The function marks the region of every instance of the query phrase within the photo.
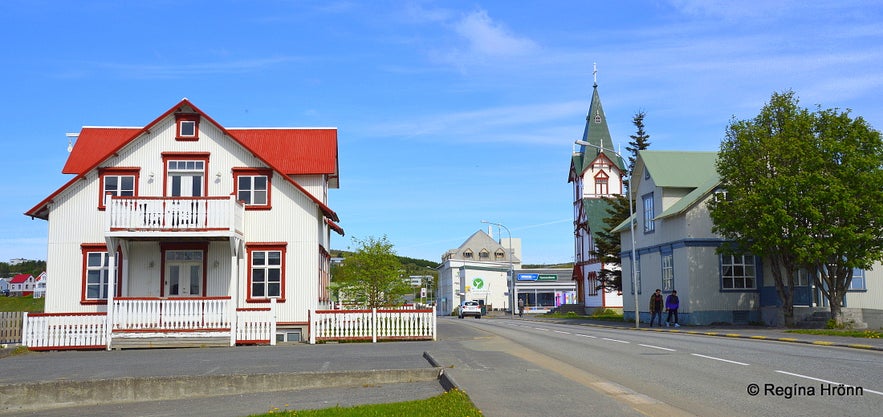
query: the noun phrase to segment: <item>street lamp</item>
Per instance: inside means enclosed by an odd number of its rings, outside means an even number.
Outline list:
[[[496,223],[485,220],[481,220],[481,223],[495,225],[503,228],[506,230],[509,237],[508,243],[509,257],[508,255],[509,263],[509,269],[508,273],[509,277],[509,306],[513,320],[515,315],[515,302],[517,301],[515,298],[515,283],[514,270],[512,258],[512,238],[511,233],[507,227],[499,223]]]
[[[640,328],[639,311],[639,306],[637,280],[636,273],[636,252],[634,214],[631,189],[632,185],[632,176],[630,172],[628,180],[628,191],[629,215],[631,246],[631,276],[634,296],[635,310],[635,328]],[[611,149],[606,149],[602,147],[582,140],[576,140],[575,144],[584,146],[588,146],[600,150],[603,154],[604,150],[608,150],[612,152],[624,161],[623,156],[618,152]]]

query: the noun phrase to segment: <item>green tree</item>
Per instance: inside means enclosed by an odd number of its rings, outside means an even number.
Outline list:
[[[714,231],[731,241],[720,249],[725,254],[750,253],[761,257],[769,263],[787,327],[794,324],[793,309],[794,279],[800,269],[815,272],[816,285],[828,297],[833,319],[842,323],[840,307],[852,277],[852,268],[869,268],[873,261],[883,257],[880,220],[883,215],[883,173],[880,168],[883,152],[879,133],[870,128],[861,118],[851,119],[847,112],[820,109],[814,113],[800,106],[793,92],[775,93],[753,120],[731,120],[718,156],[717,167],[723,192],[716,195],[709,205]]]
[[[336,269],[333,279],[337,286],[339,296],[349,301],[371,308],[387,307],[402,304],[403,296],[411,292],[410,286],[401,276],[402,265],[395,253],[392,245],[384,235],[379,239],[372,237],[364,239],[353,238],[354,249],[351,255],[345,258],[342,265]]]

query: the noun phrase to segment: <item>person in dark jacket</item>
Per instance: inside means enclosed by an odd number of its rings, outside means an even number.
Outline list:
[[[662,324],[662,314],[664,306],[662,294],[660,289],[656,289],[655,293],[650,297],[650,302],[649,307],[651,315],[650,324],[652,328],[654,319],[658,318],[658,324],[661,328]]]
[[[672,324],[672,318],[674,318],[673,323],[674,327],[680,327],[678,321],[679,298],[678,298],[676,290],[673,290],[671,294],[667,297],[665,303],[665,307],[668,312],[668,315],[666,321],[666,327]]]

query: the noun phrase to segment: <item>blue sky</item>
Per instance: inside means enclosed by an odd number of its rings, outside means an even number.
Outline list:
[[[185,1],[3,0],[0,4],[0,84],[0,137],[4,202],[0,206],[0,258],[46,259],[47,223],[22,215],[71,178],[60,173],[67,156],[67,134],[86,126],[144,126],[185,96],[225,127],[330,126],[339,128],[340,188],[331,192],[328,205],[338,213],[347,237],[333,236],[333,249],[352,248],[351,237],[387,236],[401,256],[435,260],[481,228],[482,218],[506,225],[514,237],[522,239],[524,263],[572,262],[572,190],[566,179],[574,140],[581,136],[591,96],[593,63],[597,63],[599,91],[615,143],[624,149],[634,128],[630,120],[643,109],[652,149],[717,151],[729,120],[754,117],[774,91],[794,90],[805,107],[848,108],[880,130],[883,118],[883,1],[524,1]]]

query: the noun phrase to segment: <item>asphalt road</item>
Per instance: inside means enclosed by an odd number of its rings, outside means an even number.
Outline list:
[[[83,382],[121,378],[222,377],[249,374],[292,373],[297,374],[431,368],[436,365],[474,400],[485,416],[627,416],[652,415],[752,416],[823,415],[877,416],[883,408],[883,349],[883,341],[870,341],[874,346],[842,348],[857,343],[801,338],[786,342],[771,341],[784,335],[774,330],[752,329],[741,335],[706,329],[688,331],[636,331],[588,323],[502,318],[465,319],[439,318],[439,341],[368,344],[283,345],[274,347],[256,347],[68,352],[44,352],[0,358],[0,385],[66,381]],[[429,398],[444,391],[436,380],[409,383],[373,384],[119,404],[109,404],[1,414],[18,416],[117,415],[157,416],[196,415],[237,417],[279,409],[306,409]],[[838,386],[863,388],[862,395],[836,395]],[[822,386],[833,386],[834,395],[822,395]],[[756,384],[761,391],[751,396],[751,384]]]

